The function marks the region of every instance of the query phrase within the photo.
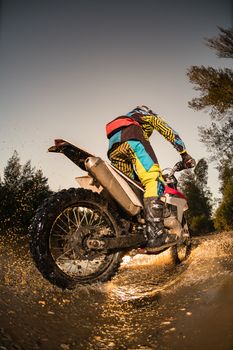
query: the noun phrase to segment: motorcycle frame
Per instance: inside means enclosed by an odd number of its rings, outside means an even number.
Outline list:
[[[108,192],[125,211],[129,216],[137,216],[143,209],[143,195],[144,191],[142,187],[102,159],[93,155],[82,149],[73,145],[62,139],[57,139],[54,146],[50,147],[48,151],[51,152],[62,153],[83,170],[89,173],[87,176],[76,177],[76,180],[82,188],[91,190],[100,193],[106,188]],[[167,193],[160,199],[166,203],[178,209],[176,215],[177,219],[181,224],[184,211],[188,210],[187,200],[168,193]],[[96,172],[98,166],[102,166],[101,170]],[[102,170],[104,174],[101,174]],[[114,191],[115,195],[112,195]]]

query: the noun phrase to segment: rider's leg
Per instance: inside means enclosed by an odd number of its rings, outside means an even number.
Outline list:
[[[164,226],[164,219],[163,215],[164,209],[164,202],[160,201],[159,197],[145,197],[144,200],[144,208],[147,228],[147,232],[148,242],[147,246],[151,248],[161,247],[165,248],[177,243],[177,236],[173,234],[168,233]]]
[[[155,156],[151,147],[150,144],[145,148],[143,144],[139,141],[132,140],[127,142],[134,153],[134,162],[137,174],[145,189],[144,198],[144,204],[145,216],[147,227],[148,243],[148,247],[167,247],[177,242],[177,236],[173,234],[169,234],[164,227],[164,216],[163,218],[164,203],[160,199],[164,191],[165,185],[159,165],[154,163]]]
[[[160,197],[163,193],[164,189],[164,182],[159,165],[158,164],[157,159],[149,142],[142,143],[136,140],[130,140],[121,144],[109,153],[109,158],[114,166],[130,177],[133,177],[135,167],[137,174],[145,189],[144,200],[145,217],[147,226],[148,244],[149,247],[168,246],[176,242],[177,237],[167,233],[164,227],[163,210],[164,203],[160,201]]]
[[[134,166],[133,166],[135,162],[135,155],[133,151],[127,142],[123,142],[119,146],[115,148],[110,152],[108,154],[110,160],[112,165],[114,166],[126,175],[131,178],[134,179],[135,175]]]

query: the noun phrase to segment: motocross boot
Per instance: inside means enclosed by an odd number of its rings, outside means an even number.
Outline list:
[[[144,209],[146,222],[147,236],[148,240],[147,247],[150,248],[165,248],[177,244],[178,237],[174,234],[169,234],[167,230],[165,229],[164,224],[163,212],[164,206],[163,202],[159,198],[155,197],[144,198]]]

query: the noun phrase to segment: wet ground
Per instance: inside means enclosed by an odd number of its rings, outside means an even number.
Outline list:
[[[72,291],[63,291],[49,284],[41,275],[34,266],[29,253],[27,238],[16,239],[14,235],[0,239],[0,350],[34,350],[38,349],[49,350],[108,349],[149,350],[153,349],[226,350],[233,350],[233,233],[222,233],[195,239],[192,252],[188,260],[179,266],[174,265],[169,251],[156,257],[140,256],[135,257],[128,263],[123,264],[117,276],[110,282],[89,287],[78,287]]]

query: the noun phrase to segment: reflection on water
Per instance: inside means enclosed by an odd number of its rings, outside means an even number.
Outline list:
[[[119,275],[106,285],[107,299],[101,317],[103,321],[96,329],[98,344],[99,348],[106,349],[113,347],[120,349],[200,349],[233,349],[233,237],[229,234],[210,237],[195,244],[193,251],[188,261],[179,266],[175,267],[168,252],[161,257],[154,257],[142,256],[136,257],[122,267]],[[95,345],[91,343],[88,349],[95,349]],[[218,319],[216,320],[216,312],[218,312]]]
[[[185,262],[175,267],[170,250],[156,256],[140,255],[134,257],[128,263],[123,265],[121,272],[112,282],[108,284],[109,290],[109,297],[114,299],[118,297],[123,301],[140,297],[152,292],[158,292],[169,293],[171,287],[179,288],[184,285],[186,286],[207,280],[210,276],[211,278],[227,274],[233,271],[233,235],[225,233],[221,235],[211,236],[203,240],[201,238],[194,240],[194,242],[191,256]]]
[[[113,299],[118,299],[122,301],[126,301],[145,298],[153,298],[159,295],[162,290],[173,284],[180,272],[188,266],[188,261],[177,269],[172,258],[171,250],[167,250],[159,255],[138,255],[132,258],[127,264],[123,264],[120,274],[109,283],[109,297]]]

